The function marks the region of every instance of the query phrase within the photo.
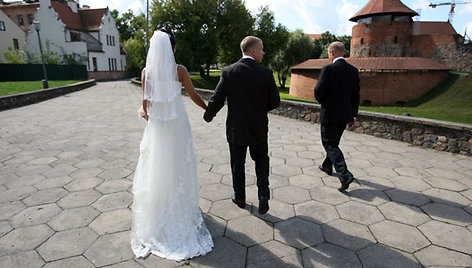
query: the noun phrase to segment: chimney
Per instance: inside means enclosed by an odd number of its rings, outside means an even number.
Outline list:
[[[78,11],[78,5],[75,1],[71,0],[68,0],[67,3],[70,8],[71,8],[72,12],[77,13]]]
[[[90,6],[88,5],[83,5],[82,9],[90,9]]]

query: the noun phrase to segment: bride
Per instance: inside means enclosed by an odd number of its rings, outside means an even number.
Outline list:
[[[203,220],[199,207],[196,158],[194,150],[193,139],[186,111],[180,95],[182,84],[194,103],[206,110],[206,104],[195,91],[186,68],[176,64],[174,56],[176,43],[175,36],[168,30],[155,31],[151,39],[145,68],[142,75],[143,91],[143,105],[144,113],[147,123],[140,146],[140,153],[133,184],[133,222],[131,230],[131,246],[136,257],[145,257],[151,253],[158,256],[179,261],[206,254],[211,251],[213,244],[211,236]]]

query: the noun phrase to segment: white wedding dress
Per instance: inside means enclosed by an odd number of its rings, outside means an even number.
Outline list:
[[[149,119],[140,146],[140,153],[133,184],[133,222],[131,230],[131,246],[136,257],[145,257],[151,253],[160,257],[176,260],[184,260],[211,252],[213,245],[212,238],[204,222],[199,207],[199,200],[196,159],[191,130],[186,111],[180,94],[181,86],[176,77],[177,68],[172,52],[168,35],[160,31],[156,31],[152,39],[146,66],[146,82],[144,98],[148,100],[148,111]],[[159,60],[158,66],[152,66],[148,61]],[[163,74],[161,69],[166,65],[165,72],[171,73]],[[166,56],[171,62],[166,63]],[[163,55],[159,49],[165,50]],[[169,51],[173,58],[170,60]]]

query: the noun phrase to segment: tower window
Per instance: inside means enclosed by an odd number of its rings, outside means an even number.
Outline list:
[[[24,25],[23,16],[24,15],[17,15],[18,24],[20,25]]]
[[[363,44],[364,44],[364,38],[361,38],[360,43]]]
[[[396,35],[394,38],[394,42],[395,44],[398,43],[398,38]]]

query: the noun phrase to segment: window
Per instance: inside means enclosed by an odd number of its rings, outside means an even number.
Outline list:
[[[32,14],[27,14],[28,24],[31,25],[33,24],[33,18]]]
[[[395,44],[398,43],[398,38],[396,35],[394,38],[394,42]]]
[[[114,60],[115,71],[117,71],[117,60],[115,57]]]
[[[364,44],[364,38],[361,38],[360,43],[363,44]]]
[[[109,44],[109,38],[108,37],[110,36],[106,35],[106,41],[108,46]]]
[[[21,15],[17,15],[18,23],[20,25],[24,25],[23,16]]]
[[[115,36],[111,36],[112,38],[112,45],[115,46]]]
[[[96,73],[97,69],[97,58],[95,57],[92,58],[93,64],[93,69]]]
[[[74,42],[81,41],[81,36],[79,32],[70,32],[70,36],[71,42]]]
[[[111,61],[109,57],[108,59],[109,71],[113,70],[111,68]]]
[[[4,21],[0,21],[0,31],[5,31],[6,30],[5,27]]]
[[[18,39],[13,39],[13,45],[15,50],[20,48],[19,47]]]

